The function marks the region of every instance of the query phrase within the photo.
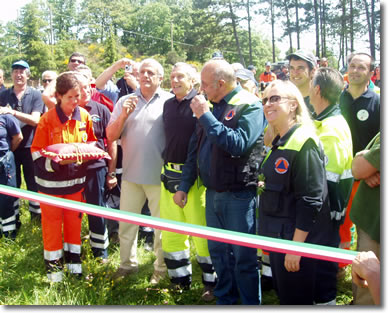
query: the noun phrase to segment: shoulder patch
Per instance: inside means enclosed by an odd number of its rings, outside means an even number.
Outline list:
[[[234,109],[231,110],[226,114],[225,119],[227,121],[231,120],[235,115],[235,113],[236,113]]]
[[[275,165],[275,171],[279,174],[284,174],[288,171],[289,165],[289,163],[285,158],[281,157],[277,159],[276,158]]]

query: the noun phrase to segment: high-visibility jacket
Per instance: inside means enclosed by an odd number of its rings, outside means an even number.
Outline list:
[[[353,157],[353,151],[351,133],[348,124],[342,115],[338,105],[332,105],[327,108],[316,117],[315,124],[317,129],[317,133],[324,147],[326,175],[327,178],[331,213],[331,218],[342,224],[344,220],[347,205],[351,191],[353,182],[353,177],[351,171],[351,165]]]
[[[61,195],[72,194],[83,189],[86,177],[86,167],[85,163],[80,165],[73,164],[61,165],[43,156],[40,152],[41,149],[53,144],[96,141],[96,138],[93,131],[93,123],[89,114],[85,109],[78,107],[74,111],[71,119],[68,118],[58,105],[44,114],[39,121],[32,144],[31,149],[35,170],[35,179],[38,186],[38,190],[44,193],[54,195]]]

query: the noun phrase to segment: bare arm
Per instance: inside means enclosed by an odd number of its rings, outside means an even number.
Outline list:
[[[118,70],[125,67],[125,65],[131,65],[133,61],[130,61],[132,60],[126,58],[122,58],[114,63],[98,76],[95,83],[97,88],[102,89],[104,89],[106,84]]]
[[[366,179],[371,176],[378,172],[378,170],[370,163],[364,158],[364,154],[368,152],[368,150],[364,150],[359,152],[358,152],[354,158],[352,164],[352,173],[354,178],[359,180],[364,179]]]
[[[296,272],[300,270],[300,262],[301,256],[297,255],[290,254],[286,254],[285,258],[284,265],[287,271],[292,272]],[[306,239],[308,234],[309,233],[296,228],[294,233],[293,240],[293,241],[300,242],[304,242]]]
[[[55,98],[56,79],[52,81],[51,81],[47,87],[45,89],[42,94],[42,100],[49,110],[57,104],[56,96]]]
[[[22,133],[18,133],[20,134],[17,134],[13,136],[12,135],[11,146],[11,151],[15,151],[16,149],[19,145],[23,138],[23,137]]]

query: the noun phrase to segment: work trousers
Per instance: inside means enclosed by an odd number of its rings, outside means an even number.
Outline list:
[[[0,193],[0,238],[3,234],[6,237],[13,238],[13,240],[16,236],[16,214],[13,205],[15,198],[11,196]],[[9,151],[4,154],[0,156],[0,184],[12,187],[16,187],[16,172],[13,152]]]
[[[159,205],[160,197],[160,185],[153,185],[137,184],[123,180],[122,179],[120,202],[120,210],[140,214],[146,199],[148,199],[148,205],[151,212],[151,216],[156,217],[160,217],[160,209]],[[126,269],[138,268],[137,251],[138,230],[140,226],[133,224],[120,221],[119,226],[120,252],[120,256],[121,260],[120,267]],[[155,228],[154,245],[154,250],[156,257],[154,264],[154,270],[161,272],[166,272],[161,241],[161,231]]]
[[[81,232],[82,213],[75,211],[64,209],[47,204],[41,203],[42,215],[42,231],[44,251],[44,258],[47,272],[47,276],[50,281],[56,282],[62,280],[63,272],[63,264],[65,263],[69,273],[82,275],[81,257],[81,240],[80,236]],[[57,196],[57,197],[81,202],[84,202],[82,190],[74,194]]]
[[[259,273],[257,255],[257,249],[238,245],[234,245],[217,241],[209,240],[208,245],[212,262],[216,272],[218,281],[213,293],[217,298],[217,304],[236,304],[240,297],[242,304],[256,305],[260,304],[259,283]],[[206,194],[206,216],[207,226],[239,232],[251,234],[255,234],[256,228],[256,190],[253,188],[235,192],[218,192],[211,189],[207,189]]]
[[[162,245],[166,264],[168,269],[168,273],[172,283],[183,286],[187,286],[191,284],[192,276],[192,267],[190,259],[190,246],[189,235],[182,234],[166,231],[162,231]],[[166,189],[163,183],[161,185],[160,213],[162,218],[199,225],[206,226],[205,203],[205,186],[198,187],[196,181],[189,191],[186,205],[183,209],[176,205],[173,199],[173,194]],[[202,282],[206,285],[214,286],[216,282],[216,275],[211,260],[209,252],[207,239],[198,237],[192,237],[197,254],[197,260],[202,270]]]
[[[90,239],[90,243],[94,257],[108,258],[108,250],[109,242],[107,224],[107,220],[103,217],[91,215],[88,214],[89,230]],[[87,170],[86,183],[85,189],[84,191],[86,203],[101,206],[105,206],[104,199],[104,192],[107,170],[105,166],[100,168]]]

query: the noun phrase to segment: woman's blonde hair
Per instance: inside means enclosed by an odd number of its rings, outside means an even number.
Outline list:
[[[268,94],[271,89],[276,87],[280,90],[282,94],[278,96],[286,97],[296,101],[297,107],[295,113],[295,122],[297,123],[311,128],[315,134],[315,127],[311,118],[311,116],[305,103],[302,95],[298,88],[290,81],[276,80],[270,83],[265,89],[263,93],[263,98],[266,98]],[[273,135],[271,142],[278,134],[274,128],[269,124],[268,127]],[[265,141],[268,142],[268,140]]]

